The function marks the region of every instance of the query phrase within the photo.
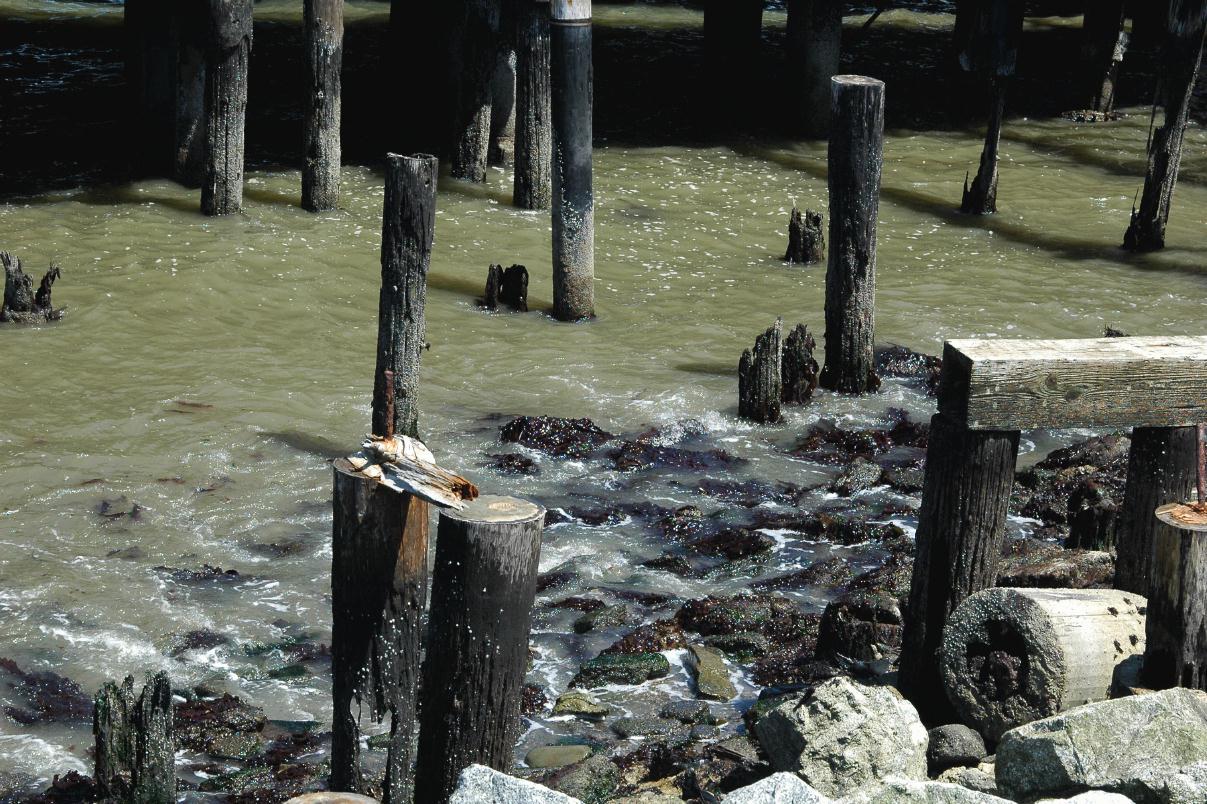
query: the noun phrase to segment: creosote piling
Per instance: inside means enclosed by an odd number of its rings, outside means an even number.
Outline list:
[[[341,167],[341,78],[344,33],[343,14],[344,0],[305,0],[304,15],[305,62],[308,76],[303,144],[302,207],[310,211],[333,210],[338,205]]]
[[[208,38],[206,44],[206,79],[205,102],[206,140],[205,174],[202,186],[201,210],[206,215],[214,216],[238,213],[242,207],[244,170],[246,113],[248,98],[248,78],[253,29],[253,0],[208,0],[209,16]]]

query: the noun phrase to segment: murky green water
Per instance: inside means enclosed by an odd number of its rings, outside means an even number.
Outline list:
[[[54,298],[69,311],[61,325],[0,330],[0,655],[72,677],[91,691],[107,678],[166,668],[180,686],[204,682],[246,696],[280,719],[329,719],[326,678],[269,679],[276,657],[248,657],[239,646],[304,634],[329,639],[329,456],[355,447],[367,427],[379,270],[381,177],[367,168],[348,167],[340,212],[315,216],[299,210],[299,176],[295,171],[250,173],[245,214],[225,221],[200,217],[197,193],[163,180],[60,192],[0,204],[0,244],[38,272],[53,261],[64,268]],[[899,382],[867,401],[823,396],[776,428],[753,428],[735,419],[737,356],[778,315],[822,329],[824,267],[789,267],[780,262],[790,206],[825,207],[825,149],[820,144],[765,144],[726,148],[601,148],[597,150],[597,322],[562,325],[541,314],[485,314],[474,305],[490,262],[527,264],[535,310],[551,304],[549,220],[508,207],[510,175],[492,169],[486,188],[442,181],[427,311],[430,348],[423,362],[421,430],[438,457],[492,492],[521,494],[555,507],[575,498],[701,504],[681,475],[607,472],[596,463],[542,461],[542,474],[521,480],[483,468],[488,453],[501,452],[494,413],[588,416],[615,433],[697,418],[724,447],[753,461],[737,475],[815,484],[832,471],[789,458],[783,448],[819,417],[874,423],[893,405],[925,416],[930,402]],[[1136,258],[1117,250],[1142,173],[1148,115],[1136,108],[1125,121],[1103,125],[1017,120],[1006,126],[998,216],[980,220],[954,214],[965,171],[976,167],[979,133],[888,132],[879,232],[877,337],[935,354],[945,337],[1092,337],[1109,324],[1133,334],[1202,334],[1207,312],[1207,134],[1191,131],[1165,252]],[[739,591],[749,579],[806,563],[829,549],[786,534],[768,562],[697,582],[634,566],[662,552],[657,539],[628,521],[595,529],[569,523],[547,531],[542,570],[569,563],[589,586],[630,587],[688,595]],[[23,727],[0,716],[0,769],[42,777],[86,764],[87,728]],[[613,641],[615,633],[566,638],[569,613],[538,618],[539,675],[560,692],[581,659]],[[242,581],[218,586],[180,585],[153,567],[197,568],[206,563],[240,571]],[[2,1],[0,19],[15,10],[114,16],[104,5]],[[601,24],[658,24],[683,10],[623,7],[601,13]],[[234,644],[170,657],[176,637],[197,628],[229,635]],[[114,509],[142,508],[138,520],[99,516],[98,503],[125,497]],[[257,15],[295,13],[276,1],[257,6]],[[353,4],[353,14],[385,14],[378,4]]]

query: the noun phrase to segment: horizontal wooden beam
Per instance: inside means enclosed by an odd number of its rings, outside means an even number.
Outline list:
[[[1207,337],[1129,337],[1123,338],[1048,340],[986,339],[949,341],[945,345],[939,393],[939,411],[974,430],[1020,430],[1036,428],[1109,427],[1178,427],[1207,422]]]

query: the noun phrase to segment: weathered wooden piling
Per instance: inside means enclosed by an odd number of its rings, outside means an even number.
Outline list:
[[[310,211],[323,211],[337,208],[339,197],[341,158],[341,78],[344,34],[343,13],[344,0],[305,0],[304,15],[305,62],[309,81],[306,99],[303,140],[302,207]]]
[[[105,685],[95,697],[93,731],[95,739],[95,780],[104,799],[126,801],[136,804],[171,804],[176,801],[175,748],[171,686],[167,674],[161,672],[150,678],[136,700],[132,677],[128,676],[120,686],[111,682]]]
[[[949,706],[941,686],[936,684],[939,650],[947,618],[966,597],[994,585],[1005,532],[1007,509],[1014,479],[1019,431],[975,431],[941,413],[932,416],[925,468],[923,494],[916,535],[916,551],[900,663],[900,687],[925,716],[946,712]]]
[[[206,122],[206,166],[202,188],[201,209],[203,214],[212,216],[238,213],[242,208],[245,145],[245,129],[250,55],[253,35],[253,0],[208,0],[209,24],[207,33],[205,114]]]
[[[827,135],[831,110],[830,101],[830,80],[839,70],[841,48],[843,3],[839,0],[787,0],[787,33],[789,97],[795,108],[792,113],[800,122],[802,132],[807,136],[822,137]]]
[[[426,282],[434,233],[438,161],[430,155],[402,156],[391,153],[387,158],[381,260],[382,280],[380,293],[377,362],[373,400],[373,433],[383,434],[392,425],[396,434],[416,437],[418,433],[418,386],[420,357],[425,345]],[[386,421],[386,401],[391,392],[395,401],[393,422]],[[386,386],[386,371],[393,372],[393,391],[388,393]]]
[[[490,310],[495,310],[502,304],[520,312],[528,312],[527,302],[528,274],[526,267],[521,265],[513,265],[506,269],[500,265],[492,264],[489,268],[483,297],[480,302],[483,307]]]
[[[532,604],[535,597],[544,509],[522,499],[483,495],[460,511],[442,510],[439,520],[426,659],[423,670],[425,700],[421,715],[421,735],[416,774],[415,801],[444,804],[455,788],[459,773],[470,764],[482,764],[506,771],[512,767],[512,753],[519,734],[520,699],[527,663]]]
[[[208,8],[202,3],[196,1],[180,4],[174,17],[176,28],[177,54],[172,165],[172,177],[188,187],[201,187],[206,173],[206,116],[205,112],[206,84],[206,38]]]
[[[883,159],[884,83],[872,78],[842,74],[832,79],[832,107],[828,160],[829,216],[829,257],[826,277],[825,330],[825,360],[819,383],[826,389],[847,393],[862,393],[874,390],[880,383],[875,373],[873,355],[877,217]]]
[[[536,210],[549,208],[552,194],[551,157],[552,151],[550,61],[550,0],[517,0],[516,21],[516,111],[513,202],[519,208]]]
[[[757,337],[753,350],[744,350],[739,361],[738,374],[739,417],[759,423],[777,423],[782,420],[781,408],[782,396],[782,318],[777,318],[773,326]]]
[[[805,404],[811,399],[818,384],[819,366],[813,355],[816,344],[812,335],[804,324],[797,324],[784,340],[781,371],[782,380],[781,399],[785,404]]]
[[[397,492],[355,471],[343,458],[334,462],[332,590],[333,724],[331,789],[363,793],[364,785],[359,759],[359,726],[351,711],[352,700],[367,702],[369,715],[380,722],[388,712],[392,723],[383,798],[386,804],[408,804],[412,799],[412,764],[421,638],[421,618],[427,591],[428,503],[413,495]],[[417,428],[417,395],[420,355],[423,346],[427,272],[434,229],[437,159],[427,156],[388,155],[382,241],[382,281],[379,303],[378,342],[372,417],[373,433],[380,436],[415,435]]]
[[[1151,587],[1154,546],[1159,534],[1166,539],[1173,535],[1172,529],[1150,513],[1162,506],[1188,499],[1195,484],[1197,439],[1195,427],[1135,427],[1132,432],[1125,492],[1117,523],[1116,543],[1117,557],[1114,584],[1115,588],[1148,596]]]
[[[499,41],[501,18],[501,0],[459,0],[449,4],[454,105],[450,166],[450,174],[455,178],[484,183],[487,169],[493,98],[493,84]]]
[[[1009,78],[1015,74],[1018,40],[1021,35],[1024,13],[1024,0],[990,0],[981,5],[961,56],[961,64],[966,71],[975,72],[987,78],[990,114],[978,172],[970,186],[966,179],[960,210],[968,214],[990,214],[996,211],[996,198],[998,182],[998,154]]]
[[[1083,21],[1084,41],[1082,51],[1085,79],[1085,90],[1089,110],[1109,115],[1113,111],[1116,79],[1119,67],[1126,51],[1129,36],[1124,25],[1125,0],[1099,0],[1086,5]]]
[[[794,205],[790,216],[788,246],[784,258],[788,263],[805,264],[820,262],[825,259],[825,240],[821,213],[807,209],[803,215]]]
[[[591,0],[553,0],[551,4],[551,104],[552,126],[552,204],[554,315],[562,321],[575,321],[594,317],[594,210],[592,158],[593,112],[592,18]]]
[[[508,32],[508,46],[500,48],[497,54],[495,74],[492,79],[492,106],[488,158],[489,165],[507,167],[513,163],[516,120],[516,70],[517,54],[514,48],[514,24],[506,13],[501,30]],[[510,4],[505,4],[505,10]]]
[[[1148,149],[1148,163],[1139,209],[1134,209],[1124,239],[1124,248],[1136,251],[1150,251],[1163,248],[1181,156],[1190,103],[1197,77],[1207,29],[1207,0],[1171,0],[1169,7],[1168,29],[1161,63],[1164,122],[1152,134]]]
[[[1155,535],[1152,577],[1148,602],[1144,672],[1145,683],[1155,689],[1178,686],[1207,690],[1207,506],[1175,503],[1157,508],[1156,515],[1165,527]]]

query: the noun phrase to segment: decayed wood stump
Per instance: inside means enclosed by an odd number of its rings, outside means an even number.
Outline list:
[[[784,260],[790,263],[805,264],[822,262],[825,258],[825,241],[821,214],[812,210],[806,210],[803,216],[796,206],[793,206],[790,219],[788,247]]]
[[[1157,509],[1156,516],[1164,526],[1154,537],[1152,575],[1150,587],[1147,629],[1147,646],[1144,659],[1144,681],[1155,688],[1174,686],[1207,689],[1207,509],[1197,504],[1171,503]]]
[[[961,720],[979,730],[988,740],[997,740],[1010,729],[1082,704],[1109,698],[1117,667],[1127,661],[1137,665],[1145,645],[1145,597],[1117,590],[1020,589],[994,588],[970,596],[954,611],[945,629],[940,656],[941,677],[949,698]]]
[[[63,311],[53,308],[51,294],[53,283],[61,276],[61,268],[53,265],[44,275],[36,291],[34,291],[32,277],[23,272],[20,260],[6,252],[0,252],[0,263],[5,271],[3,299],[0,305],[0,321],[10,321],[18,323],[36,323],[62,319]]]
[[[784,340],[781,373],[782,380],[781,401],[787,404],[805,404],[810,400],[818,385],[819,365],[813,355],[817,343],[804,324],[798,324]]]
[[[504,270],[501,265],[493,264],[489,268],[483,297],[479,303],[486,309],[495,310],[502,304],[520,312],[528,312],[527,297],[529,276],[526,267],[521,265],[513,265]]]
[[[137,700],[134,695],[133,678],[128,676],[120,686],[111,682],[106,684],[95,698],[93,731],[95,738],[95,779],[104,799],[143,804],[173,804],[176,793],[173,713],[170,681],[166,673],[161,672],[150,678]]]
[[[782,382],[782,345],[781,341],[782,319],[778,317],[775,324],[756,339],[754,350],[744,350],[739,363],[739,415],[743,418],[760,423],[776,423],[782,420],[781,410]]]

